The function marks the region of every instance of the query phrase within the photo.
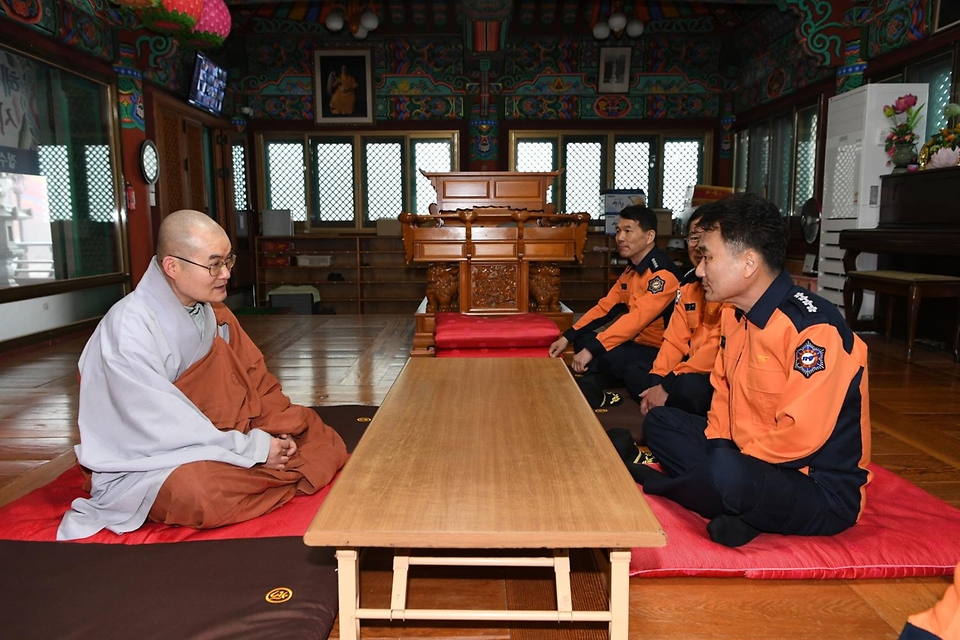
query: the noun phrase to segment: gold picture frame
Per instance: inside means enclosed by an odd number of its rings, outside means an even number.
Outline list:
[[[374,122],[371,53],[370,49],[322,49],[314,51],[315,123],[320,124],[347,124],[370,123]]]

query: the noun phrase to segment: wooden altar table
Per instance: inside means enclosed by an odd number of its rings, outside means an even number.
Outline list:
[[[470,620],[607,621],[611,639],[626,640],[629,617],[629,564],[631,547],[666,545],[666,536],[561,359],[442,359],[410,358],[304,536],[306,545],[337,547],[340,599],[340,634],[344,640],[358,639],[361,620]],[[556,579],[557,610],[494,610],[410,609],[406,604],[408,567],[419,564],[466,566],[553,566]],[[572,610],[569,548],[594,549],[609,574],[609,608],[605,611]],[[369,547],[395,549],[391,607],[381,609],[364,607],[360,597],[358,550]],[[491,557],[431,555],[429,549],[488,549]],[[497,550],[530,549],[529,557],[497,557]]]

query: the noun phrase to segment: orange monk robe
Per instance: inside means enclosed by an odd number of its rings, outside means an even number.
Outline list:
[[[959,562],[954,574],[954,583],[948,587],[942,599],[930,609],[921,613],[910,616],[907,621],[915,627],[922,629],[943,640],[960,640],[960,564]],[[914,637],[904,633],[901,637]]]
[[[215,339],[211,351],[182,374],[174,383],[220,431],[235,429],[245,433],[256,427],[272,435],[290,434],[299,447],[283,471],[270,470],[260,465],[246,468],[216,461],[191,462],[178,466],[164,482],[148,516],[151,521],[202,528],[214,527],[252,519],[280,507],[298,493],[312,494],[330,482],[347,458],[346,448],[340,436],[322,421],[314,410],[292,403],[282,390],[279,381],[267,371],[262,354],[227,307],[217,304],[213,306],[220,335],[224,335],[223,324],[228,327],[229,343],[221,338]]]

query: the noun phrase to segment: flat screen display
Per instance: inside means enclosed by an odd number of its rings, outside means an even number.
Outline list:
[[[188,96],[188,102],[215,115],[220,116],[226,89],[227,75],[226,70],[214,62],[202,53],[197,52],[193,77]]]

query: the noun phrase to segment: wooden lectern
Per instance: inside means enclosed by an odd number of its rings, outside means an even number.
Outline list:
[[[546,200],[546,190],[559,172],[534,173],[520,172],[466,172],[432,173],[422,172],[433,184],[438,198],[429,215],[400,214],[406,261],[431,263],[427,270],[427,295],[416,314],[416,327],[412,355],[433,355],[435,327],[434,312],[451,311],[484,316],[536,312],[550,317],[562,332],[572,325],[573,313],[560,303],[560,276],[556,262],[581,262],[589,217],[586,213],[557,214]]]

